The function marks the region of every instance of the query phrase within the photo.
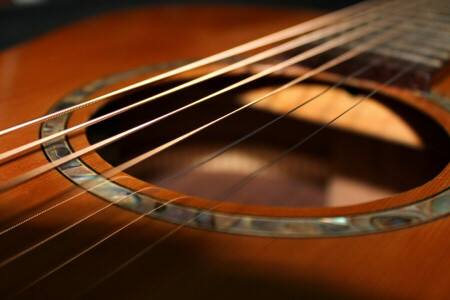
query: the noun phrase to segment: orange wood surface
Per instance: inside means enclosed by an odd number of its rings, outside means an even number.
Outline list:
[[[185,227],[175,233],[129,267],[81,297],[96,299],[193,299],[435,299],[450,298],[450,219],[446,217],[429,223],[407,229],[351,237],[298,239],[253,237],[213,232]],[[95,79],[148,64],[207,56],[309,19],[319,14],[310,11],[230,6],[161,6],[121,11],[84,20],[0,53],[0,128],[6,128],[45,114],[60,99],[71,91]],[[144,218],[25,291],[19,298],[61,299],[79,296],[82,290],[178,226],[150,218]],[[69,258],[136,218],[137,214],[112,206],[10,264],[0,269],[0,298],[9,296]],[[0,195],[0,224],[3,229],[82,191],[53,169]],[[449,186],[450,169],[448,165],[436,178],[416,189],[364,204],[340,207],[285,208],[254,206],[226,203],[215,209],[219,211],[264,216],[333,216],[369,212],[405,205],[438,193]],[[17,229],[0,236],[0,262],[108,204],[90,194],[84,193],[75,200],[60,206]],[[392,87],[382,90],[384,94],[409,104],[435,119],[446,131],[450,132],[449,113],[412,91]],[[39,150],[7,164],[0,165],[0,182],[48,162],[43,153]],[[39,137],[39,126],[31,126],[16,133],[0,137],[0,153]],[[117,182],[137,190],[150,185],[122,172]],[[111,167],[96,152],[82,158],[100,172]],[[98,105],[73,113],[68,126],[88,120]],[[212,200],[190,197],[179,202],[196,207],[207,207],[215,204]],[[70,138],[75,151],[87,146],[88,142],[84,133]],[[349,85],[370,89],[376,87],[376,83],[354,80]],[[169,201],[180,194],[162,189],[157,195]],[[441,84],[438,88],[446,93],[449,89]]]

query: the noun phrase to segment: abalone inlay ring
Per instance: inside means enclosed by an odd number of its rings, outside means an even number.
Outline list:
[[[405,228],[415,226],[447,216],[450,212],[450,189],[445,190],[432,197],[399,207],[390,209],[360,214],[326,217],[267,217],[233,214],[204,209],[204,210],[166,201],[132,190],[104,177],[86,164],[82,159],[77,158],[58,167],[59,171],[72,182],[100,198],[124,208],[140,214],[146,214],[150,217],[197,228],[236,234],[260,236],[300,238],[310,238],[369,234]],[[179,66],[182,62],[144,67],[91,82],[67,95],[54,106],[50,112],[54,112],[80,103],[87,100],[90,95],[108,86],[129,78]],[[43,145],[43,149],[49,160],[54,161],[73,152],[69,142],[66,137],[62,137],[49,143]],[[41,136],[45,137],[61,131],[65,129],[70,113],[42,123]]]

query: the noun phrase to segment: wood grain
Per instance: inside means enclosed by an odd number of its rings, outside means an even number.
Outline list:
[[[447,299],[450,295],[450,267],[448,257],[450,250],[450,219],[446,217],[426,224],[401,230],[352,237],[301,239],[267,238],[227,234],[184,227],[127,268],[81,297],[88,298],[136,299],[140,298],[167,299],[216,298],[305,299]],[[153,63],[206,56],[314,17],[319,13],[307,11],[286,11],[269,8],[226,6],[160,6],[118,12],[85,20],[6,51],[0,54],[0,128],[5,128],[44,114],[62,97],[83,84],[110,74]],[[30,299],[35,298],[56,299],[76,297],[99,279],[178,226],[150,218],[144,218],[27,290],[19,298]],[[10,296],[40,276],[137,217],[134,213],[112,206],[10,264],[0,269],[0,297]],[[0,195],[0,228],[4,229],[34,214],[82,191],[75,187],[57,171],[53,170]],[[289,208],[254,206],[226,203],[215,209],[219,211],[255,215],[280,216],[334,216],[374,211],[401,206],[433,195],[450,185],[450,168],[448,164],[437,177],[420,187],[388,198],[358,205],[329,208]],[[0,262],[108,204],[88,193],[83,194],[24,225],[1,236]],[[389,86],[382,93],[410,105],[430,116],[450,133],[449,113],[412,91]],[[0,182],[48,162],[42,151],[38,150],[11,163],[0,165]],[[39,126],[32,126],[17,133],[0,137],[0,152],[38,138]],[[101,173],[111,166],[96,153],[82,157],[86,162]],[[151,185],[121,172],[118,182],[138,190]],[[70,118],[69,126],[87,120],[98,106],[75,112]],[[179,202],[195,207],[205,207],[215,204],[212,200],[189,197]],[[88,145],[86,135],[80,134],[69,139],[75,150]],[[377,83],[354,80],[349,84],[364,89],[375,88]],[[161,190],[157,196],[169,200],[179,196],[175,191]],[[322,74],[322,80],[336,81],[332,74]],[[448,92],[448,87],[441,84],[438,90]]]

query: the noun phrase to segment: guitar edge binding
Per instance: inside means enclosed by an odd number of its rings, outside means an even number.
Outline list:
[[[450,189],[445,190],[431,197],[406,205],[390,209],[360,214],[325,217],[268,217],[232,214],[208,210],[204,210],[173,203],[167,203],[163,200],[141,193],[132,190],[104,177],[90,167],[81,159],[77,158],[58,167],[58,171],[74,183],[98,197],[107,201],[116,203],[120,207],[140,214],[144,214],[155,209],[149,216],[166,221],[178,224],[190,223],[187,225],[197,228],[244,235],[275,237],[300,238],[336,237],[378,233],[415,226],[447,216],[450,212]],[[186,62],[176,62],[176,63],[147,66],[94,81],[67,95],[52,108],[50,112],[57,111],[83,102],[92,94],[101,89],[125,79],[164,69],[181,65]],[[53,161],[74,152],[65,136],[42,146],[48,160]],[[43,123],[41,127],[41,136],[45,137],[64,130],[70,115],[70,113]]]

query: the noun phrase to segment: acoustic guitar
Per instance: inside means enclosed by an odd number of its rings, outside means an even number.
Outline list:
[[[0,299],[450,299],[450,218],[449,115],[450,79],[446,67],[450,52],[450,4],[445,1],[365,1],[326,15],[315,11],[217,5],[211,6],[160,6],[119,11],[78,22],[2,52],[0,58]]]

